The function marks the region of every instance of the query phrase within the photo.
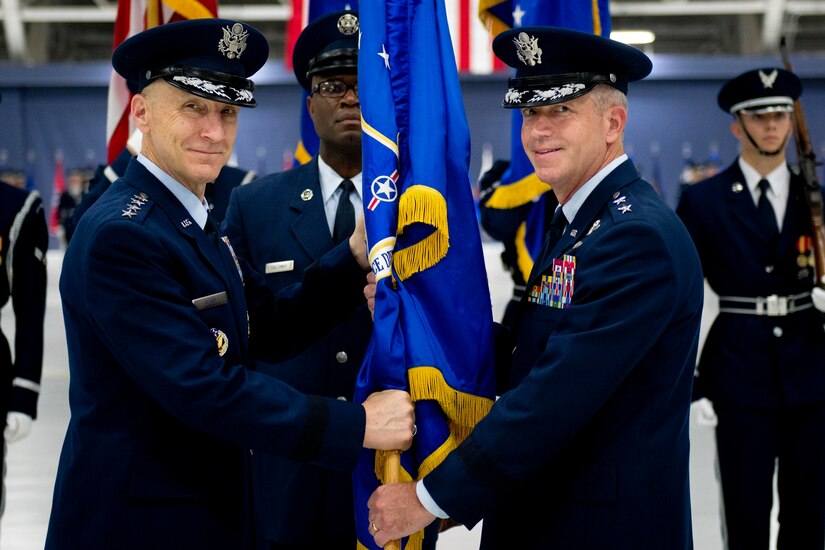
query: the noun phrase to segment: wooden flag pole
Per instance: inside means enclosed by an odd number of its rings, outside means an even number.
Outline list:
[[[385,484],[394,483],[398,483],[400,480],[400,459],[401,451],[396,450],[389,452],[385,463],[384,476]],[[401,550],[401,540],[394,540],[387,543],[384,547],[385,550]]]

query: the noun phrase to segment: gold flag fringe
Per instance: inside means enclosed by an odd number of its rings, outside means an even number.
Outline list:
[[[526,222],[522,222],[518,228],[514,240],[516,251],[517,262],[518,268],[522,275],[524,281],[528,281],[535,260],[531,257],[526,245],[525,239],[526,235]]]
[[[294,154],[295,159],[301,164],[305,164],[310,161],[312,157],[306,149],[302,141],[299,141],[296,147]]]
[[[398,235],[403,234],[404,228],[414,223],[423,223],[433,227],[434,231],[424,239],[407,248],[394,251],[392,259],[394,270],[399,280],[405,280],[412,275],[435,265],[446,255],[449,247],[449,230],[448,226],[446,202],[443,196],[435,189],[421,185],[413,185],[404,191],[399,200],[398,215]]]
[[[413,402],[425,400],[437,401],[448,420],[450,435],[444,442],[419,465],[417,479],[421,479],[438,466],[470,433],[477,422],[489,412],[494,403],[493,399],[461,392],[448,386],[440,370],[434,367],[424,366],[408,369],[409,391]],[[377,450],[375,454],[375,475],[383,483],[384,467],[390,452]],[[423,541],[424,530],[410,536],[403,550],[421,550]],[[413,482],[412,475],[402,467],[399,476],[400,482]],[[358,548],[366,550],[359,542]]]
[[[509,209],[524,205],[534,200],[543,194],[552,189],[550,185],[541,181],[535,173],[531,174],[517,181],[510,184],[498,186],[493,192],[486,204],[487,208],[504,209]]]

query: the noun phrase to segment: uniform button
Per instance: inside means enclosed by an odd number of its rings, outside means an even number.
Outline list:
[[[342,395],[337,397],[337,400],[344,401],[346,402],[347,400],[348,399],[344,396]]]
[[[774,269],[774,266],[772,265],[766,265],[764,269],[766,273],[772,273]]]
[[[783,333],[783,329],[780,327],[777,326],[773,328],[773,335],[778,338],[778,337],[782,337]]]
[[[343,351],[339,351],[336,355],[335,357],[338,363],[342,364],[347,362],[348,358],[348,357],[347,353]]]

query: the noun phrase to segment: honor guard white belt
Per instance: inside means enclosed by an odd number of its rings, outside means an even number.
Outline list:
[[[786,316],[813,307],[810,291],[790,296],[779,296],[775,294],[765,297],[753,297],[719,296],[719,312],[763,316]]]

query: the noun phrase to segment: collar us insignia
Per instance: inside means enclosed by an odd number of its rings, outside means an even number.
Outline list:
[[[312,199],[313,197],[313,192],[312,190],[307,188],[301,192],[300,198],[304,201],[308,201]]]
[[[358,19],[352,14],[344,14],[338,19],[337,24],[337,28],[339,32],[343,35],[348,36],[355,34],[359,30]]]
[[[223,38],[218,43],[218,51],[229,59],[239,59],[246,48],[247,44],[248,34],[241,23],[236,23],[229,27],[223,28]]]
[[[778,72],[775,68],[770,74],[767,74],[763,71],[759,69],[758,74],[763,86],[763,88],[767,89],[772,88],[778,76]]]
[[[541,56],[543,52],[538,46],[538,38],[529,36],[526,32],[521,32],[513,41],[517,49],[517,55],[520,61],[526,65],[533,66],[541,64]]]
[[[744,188],[744,187],[742,183],[740,182],[735,182],[731,187],[731,191],[735,193],[743,192]]]

